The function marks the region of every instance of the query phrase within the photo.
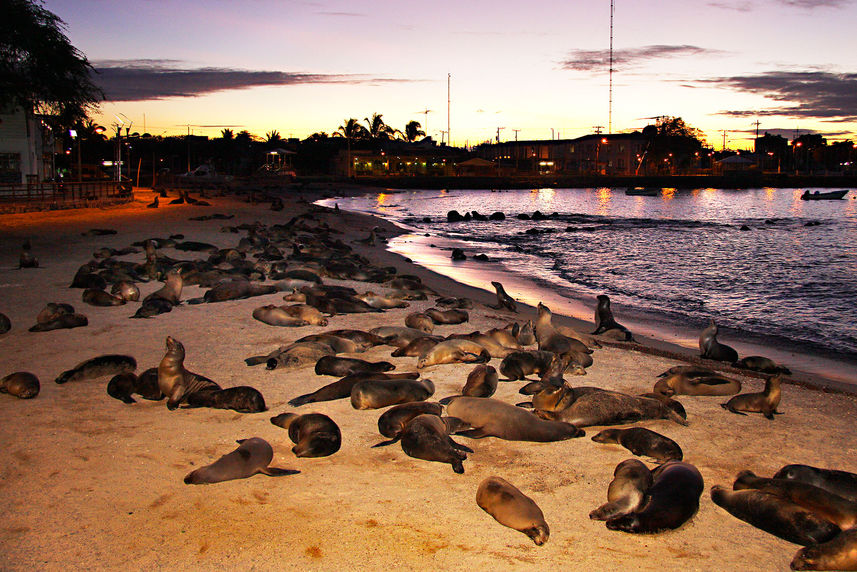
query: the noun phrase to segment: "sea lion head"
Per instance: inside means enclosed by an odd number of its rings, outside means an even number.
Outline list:
[[[550,534],[547,523],[543,523],[528,529],[523,530],[522,532],[532,539],[537,546],[541,546],[547,542]]]

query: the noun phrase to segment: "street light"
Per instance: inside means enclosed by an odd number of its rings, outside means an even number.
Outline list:
[[[603,144],[607,144],[608,140],[606,138],[602,138],[597,142],[596,153],[596,159],[595,161],[596,173],[601,174],[601,171],[599,166],[599,162],[600,146]]]

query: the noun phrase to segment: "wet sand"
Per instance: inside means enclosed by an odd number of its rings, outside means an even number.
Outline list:
[[[475,451],[464,463],[465,475],[454,474],[449,465],[409,458],[398,445],[376,449],[378,410],[355,411],[346,399],[291,408],[286,401],[336,379],[316,375],[311,367],[283,372],[247,367],[242,361],[306,335],[330,329],[403,325],[406,314],[433,306],[433,298],[379,314],[337,315],[327,327],[275,328],[252,319],[251,310],[267,303],[282,304],[282,294],[211,304],[185,305],[148,320],[129,320],[139,303],[101,309],[81,303],[81,290],[67,288],[75,272],[99,246],[124,247],[138,240],[183,232],[186,239],[233,247],[243,234],[219,232],[223,225],[284,222],[310,205],[288,197],[281,213],[231,197],[211,198],[212,207],[176,205],[146,210],[151,194],[139,191],[136,201],[122,207],[0,216],[0,310],[12,319],[12,330],[0,336],[0,375],[25,370],[37,374],[43,387],[37,399],[23,400],[0,394],[1,437],[6,445],[0,453],[1,569],[286,569],[486,569],[784,570],[799,547],[739,521],[712,503],[708,491],[713,484],[728,485],[743,468],[768,477],[788,462],[857,471],[853,455],[857,442],[850,423],[857,411],[857,397],[786,384],[779,414],[772,422],[759,415],[736,416],[719,407],[724,398],[681,397],[690,425],[655,419],[638,424],[675,439],[706,480],[697,515],[676,531],[640,536],[611,531],[586,516],[604,501],[615,465],[632,456],[625,448],[590,441],[602,427],[587,428],[585,437],[550,444],[455,437]],[[61,372],[105,352],[134,355],[141,371],[160,362],[167,334],[181,340],[187,349],[186,368],[214,379],[222,386],[250,385],[262,391],[270,411],[256,414],[206,409],[167,410],[164,401],[119,402],[105,394],[108,377],[62,385],[52,382]],[[436,327],[441,335],[487,329],[535,317],[529,306],[516,315],[487,308],[494,294],[458,283],[406,262],[383,248],[350,243],[376,225],[394,232],[384,221],[347,213],[318,215],[346,232],[342,239],[379,265],[395,264],[402,273],[416,274],[442,295],[470,295],[477,303],[465,325]],[[475,504],[476,490],[482,479],[495,474],[511,482],[539,504],[551,529],[550,541],[538,548],[523,534],[500,525]],[[649,392],[659,373],[682,360],[609,346],[596,350],[587,375],[569,382],[635,393]],[[260,436],[274,446],[274,465],[302,471],[296,475],[274,478],[263,475],[205,486],[184,485],[185,474],[235,449],[235,439]],[[337,422],[343,434],[343,448],[331,457],[296,459],[286,432],[270,423],[268,418],[285,411],[325,413]],[[90,319],[87,327],[39,333],[27,332],[44,304],[67,301]],[[436,384],[435,399],[459,393],[472,364],[430,366],[420,372]],[[416,357],[391,358],[392,346],[379,346],[353,357],[394,362],[397,371],[415,371]],[[20,245],[28,237],[41,264],[38,269],[16,269]],[[512,404],[522,401],[520,382],[501,383],[495,397]],[[188,221],[189,217],[218,212],[236,214],[231,221]],[[378,284],[324,279],[328,283],[384,292]],[[118,234],[105,237],[80,236],[90,228],[117,228]],[[761,378],[741,376],[745,391],[761,391]],[[198,254],[163,249],[162,254],[190,260]],[[182,299],[201,296],[204,290],[193,285],[183,292]],[[144,296],[162,286],[152,282],[140,285]],[[129,254],[121,259],[142,261],[142,254]]]

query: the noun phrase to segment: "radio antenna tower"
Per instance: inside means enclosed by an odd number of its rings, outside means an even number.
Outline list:
[[[611,0],[610,11],[610,32],[609,55],[609,100],[608,123],[608,134],[612,134],[612,113],[613,91],[613,50],[613,20],[615,8],[614,7],[614,0]]]

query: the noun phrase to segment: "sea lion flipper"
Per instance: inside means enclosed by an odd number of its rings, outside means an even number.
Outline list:
[[[516,404],[516,407],[519,407],[523,409],[534,409],[533,403],[531,402],[521,402]]]
[[[474,453],[474,451],[470,448],[462,444],[460,444],[449,438],[449,442],[451,446],[455,449],[469,453]]]
[[[252,366],[259,365],[267,362],[269,356],[252,356],[244,360],[247,366]]]
[[[273,477],[291,475],[300,473],[300,471],[298,470],[287,469],[275,467],[267,467],[259,470],[259,473],[269,476]]]
[[[372,448],[376,448],[381,447],[388,446],[397,442],[400,440],[401,435],[398,435],[391,440],[380,442],[372,446]]]
[[[483,438],[489,436],[482,428],[473,428],[475,429],[463,430],[457,432],[454,434],[462,436],[476,439]]]

